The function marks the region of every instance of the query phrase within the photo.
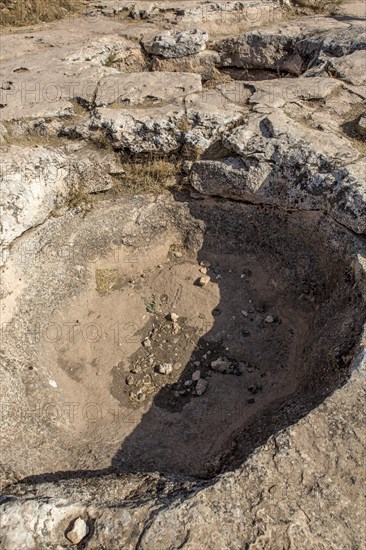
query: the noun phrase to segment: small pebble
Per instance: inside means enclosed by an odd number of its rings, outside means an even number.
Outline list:
[[[172,364],[164,363],[160,365],[159,365],[157,370],[158,370],[159,373],[165,375],[170,374],[173,370],[173,366]]]
[[[177,334],[181,329],[180,325],[176,322],[174,322],[172,328],[172,330],[173,334]]]
[[[183,256],[182,252],[178,251],[174,251],[173,253],[176,258],[181,258]]]
[[[172,312],[173,313],[168,314],[167,318],[174,323],[175,322],[179,319],[179,317],[176,313]]]
[[[201,273],[206,275],[207,273],[207,268],[205,267],[201,267],[199,270]]]
[[[201,377],[201,372],[200,370],[196,370],[192,375],[192,380],[194,381],[198,381]]]
[[[202,287],[207,285],[210,281],[211,280],[209,276],[208,275],[204,275],[198,279],[198,285]]]
[[[150,348],[152,344],[151,345],[151,341],[149,337],[147,337],[142,341],[142,345],[146,348]]]
[[[200,264],[200,266],[207,268],[210,268],[211,267],[211,263],[208,261],[201,261]]]
[[[220,372],[224,372],[229,370],[231,365],[227,359],[220,358],[212,362],[211,363],[211,368],[216,371]]]
[[[265,322],[268,323],[273,323],[274,321],[274,317],[270,315],[269,315],[265,318]]]
[[[193,380],[188,380],[184,382],[184,385],[188,387],[191,386],[192,386],[193,382]]]
[[[74,522],[71,530],[67,532],[66,536],[68,540],[74,544],[78,544],[87,536],[89,532],[89,528],[87,524],[83,519],[79,517]]]
[[[130,372],[134,374],[136,374],[140,373],[142,369],[141,366],[137,365],[135,365],[131,367]]]
[[[247,317],[248,316],[248,312],[244,310],[241,312],[244,317]]]
[[[144,392],[139,392],[137,395],[137,400],[140,402],[144,402],[146,399],[146,394],[142,393]]]
[[[173,364],[173,368],[174,370],[178,370],[182,367],[182,363],[178,362],[177,362]]]
[[[126,384],[128,385],[132,385],[134,382],[134,377],[132,375],[128,375],[126,378]]]
[[[196,392],[198,396],[200,396],[204,394],[207,389],[208,385],[208,384],[207,380],[203,379],[200,378],[197,382],[196,387]]]

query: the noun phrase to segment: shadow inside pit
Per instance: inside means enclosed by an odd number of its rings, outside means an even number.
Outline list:
[[[320,215],[318,220],[310,221],[306,214],[292,214],[265,207],[211,199],[188,201],[191,216],[205,224],[204,240],[198,255],[198,262],[210,262],[208,273],[219,289],[220,301],[214,309],[212,327],[198,339],[194,351],[188,360],[178,382],[164,386],[154,398],[148,411],[114,456],[110,467],[102,470],[66,472],[27,477],[23,482],[33,483],[65,479],[98,477],[113,473],[136,473],[157,472],[203,479],[209,479],[221,472],[238,467],[252,452],[272,435],[296,422],[320,403],[347,379],[350,365],[365,317],[361,294],[344,249],[340,246],[338,254],[320,241],[319,234],[329,222]],[[206,391],[198,397],[186,383],[198,369],[208,385]],[[218,372],[212,370],[211,362],[222,358],[231,367]],[[268,316],[273,318],[273,322],[265,322]],[[182,396],[185,387],[190,391]],[[339,233],[345,230],[334,227]]]

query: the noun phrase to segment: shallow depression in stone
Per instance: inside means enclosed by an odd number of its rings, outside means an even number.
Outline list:
[[[254,449],[274,433],[301,418],[345,380],[362,324],[361,303],[354,278],[345,232],[320,214],[283,212],[273,209],[213,200],[182,202],[164,198],[157,202],[140,198],[113,205],[108,213],[98,208],[80,225],[67,229],[84,254],[72,263],[69,283],[56,263],[44,303],[35,307],[32,322],[42,322],[44,336],[32,348],[33,357],[24,377],[30,403],[36,390],[42,418],[42,429],[32,437],[29,453],[35,458],[28,474],[116,470],[122,472],[159,471],[206,478],[239,465]],[[37,293],[36,285],[32,294],[32,281],[39,281],[39,270],[36,266],[23,306],[25,312]],[[47,438],[52,449],[41,467],[37,460],[38,446]],[[93,236],[93,228],[99,219],[106,219],[97,241]],[[57,224],[68,224],[64,221],[54,221],[53,236],[56,247],[58,236]],[[210,277],[202,287],[201,277]],[[75,284],[75,273],[83,274]]]

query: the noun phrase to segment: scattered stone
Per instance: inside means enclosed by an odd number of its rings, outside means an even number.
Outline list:
[[[195,380],[188,380],[184,382],[184,385],[188,387],[192,386],[194,381]]]
[[[228,363],[226,359],[218,358],[218,359],[211,362],[211,366],[214,370],[218,367],[224,364],[227,365],[228,365]]]
[[[208,261],[201,261],[200,264],[200,266],[207,268],[210,268],[211,267],[211,263]]]
[[[133,376],[132,375],[128,375],[126,378],[126,384],[129,385],[133,385],[133,384],[135,380]]]
[[[132,391],[129,392],[129,397],[131,401],[133,401],[137,403],[141,403],[145,401],[146,399],[146,395],[142,390],[138,390],[138,392],[136,393]]]
[[[184,254],[180,251],[174,251],[173,254],[176,258],[181,258],[183,255]]]
[[[160,365],[159,365],[157,369],[160,374],[166,375],[171,374],[171,373],[173,370],[173,365],[168,363],[164,363]]]
[[[74,522],[72,527],[70,531],[67,532],[66,537],[68,540],[74,544],[78,544],[87,536],[89,532],[89,528],[87,524],[83,519],[79,517]]]
[[[167,318],[174,323],[179,319],[179,317],[176,313],[172,312],[173,313],[168,314]]]
[[[198,270],[203,274],[207,274],[207,269],[206,267],[202,267]]]
[[[198,396],[200,396],[204,394],[207,389],[208,385],[208,384],[207,380],[203,379],[200,378],[197,382],[196,387],[196,392]]]
[[[272,315],[268,315],[265,319],[265,322],[270,324],[271,323],[275,322],[274,321],[274,317]]]
[[[250,386],[249,388],[248,386],[248,391],[254,395],[257,394],[257,393],[262,391],[262,386]]]
[[[130,368],[130,372],[133,374],[138,374],[140,373],[142,369],[140,365],[134,365]]]
[[[201,372],[200,370],[196,370],[192,375],[192,380],[195,381],[199,380],[201,377]]]
[[[173,334],[177,334],[181,329],[180,325],[174,321],[172,330]]]
[[[211,368],[215,371],[223,373],[229,373],[231,369],[231,365],[229,361],[225,358],[218,358],[218,359],[212,362],[211,363]]]
[[[143,347],[147,348],[151,348],[152,344],[151,345],[151,341],[149,337],[146,337],[143,341],[142,343]]]
[[[247,317],[248,316],[248,312],[244,310],[241,312],[244,317]]]
[[[178,362],[177,362],[173,364],[173,368],[174,370],[178,370],[182,367],[182,363]]]
[[[141,391],[140,390],[137,394],[137,401],[140,402],[144,402],[146,399],[146,394]]]
[[[364,114],[359,120],[357,124],[357,130],[359,134],[365,137],[366,137],[366,114]]]
[[[211,279],[210,276],[206,275],[204,275],[198,279],[198,286],[202,286],[201,287],[205,286],[209,283]]]

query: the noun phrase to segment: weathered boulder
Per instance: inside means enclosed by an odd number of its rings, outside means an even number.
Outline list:
[[[72,101],[76,100],[87,107],[91,104],[100,79],[106,74],[115,70],[106,67],[94,66],[87,68],[81,64],[77,65],[58,66],[52,69],[46,68],[35,72],[30,71],[25,80],[23,73],[19,73],[10,76],[11,80],[8,87],[0,87],[0,102],[2,106],[2,120],[9,121],[24,119],[35,120],[43,118],[65,118],[75,115],[75,106]]]
[[[2,170],[1,177],[2,201],[1,209],[2,239],[2,244],[6,246],[28,229],[44,222],[53,210],[67,194],[67,185],[66,181],[69,174],[68,158],[58,151],[42,147],[30,148],[13,147],[9,148],[4,147],[2,151],[3,162],[1,166]]]
[[[362,85],[366,83],[366,55],[364,50],[359,50],[343,57],[330,59],[326,65],[325,69],[336,77],[346,82],[356,86]]]
[[[248,69],[262,69],[279,70],[299,75],[302,71],[302,60],[294,48],[295,38],[290,34],[272,34],[261,31],[253,31],[234,38],[226,39],[216,44],[214,47],[220,54],[220,65],[224,67],[242,67]]]
[[[192,94],[185,99],[187,125],[185,129],[184,141],[186,153],[195,155],[203,152],[216,140],[223,136],[227,130],[239,123],[247,111],[247,108],[226,100],[219,91],[213,90],[205,90],[200,94]]]
[[[250,118],[246,124],[235,129],[224,141],[226,148],[239,156],[237,160],[227,159],[223,161],[200,161],[193,165],[190,179],[194,188],[203,194],[217,195],[256,202],[271,203],[291,208],[326,211],[338,221],[359,233],[366,232],[366,199],[365,170],[362,161],[356,162],[359,155],[346,139],[333,134],[331,140],[323,140],[321,132],[303,127],[279,111],[275,111],[267,116],[258,115]]]
[[[74,151],[40,146],[36,148],[13,146],[1,148],[2,158],[0,181],[2,193],[1,210],[1,245],[7,247],[15,239],[31,228],[43,223],[50,215],[60,207],[76,199],[81,192],[80,199],[89,193],[97,193],[112,188],[113,159],[112,155],[90,150],[84,151]]]
[[[149,54],[163,57],[164,58],[180,58],[186,56],[193,55],[205,49],[208,38],[207,33],[195,29],[190,31],[167,31],[149,38],[143,39],[142,43],[144,48]]]
[[[214,140],[232,126],[238,123],[247,109],[229,102],[218,92],[214,90],[200,93],[194,93],[187,95],[184,99],[184,103],[177,98],[174,102],[168,103],[161,102],[154,106],[137,105],[130,109],[121,109],[102,107],[95,110],[88,130],[84,126],[85,137],[93,140],[93,131],[98,130],[104,132],[111,141],[114,148],[135,154],[140,153],[177,153],[183,145],[188,156],[199,154],[209,147]],[[199,79],[198,75],[189,75],[188,82],[191,77]],[[155,72],[154,77],[160,76]]]
[[[325,77],[304,78],[300,77],[295,79],[281,79],[265,80],[248,84],[246,85],[255,91],[249,99],[249,103],[254,104],[259,104],[277,108],[282,107],[287,103],[302,100],[319,100],[324,99],[338,89],[341,84],[337,80]]]
[[[150,106],[173,101],[178,98],[183,97],[191,93],[202,91],[201,77],[198,75],[186,73],[179,74],[166,72],[162,74],[145,72],[146,73],[139,73],[117,74],[107,76],[100,81],[98,87],[95,100],[95,105],[99,107],[114,104],[119,104],[126,107],[131,106]]]
[[[206,50],[207,51],[200,52],[196,54],[179,58],[167,59],[166,58],[154,57],[152,61],[152,69],[155,71],[159,71],[170,72],[168,71],[184,73],[185,72],[201,74],[205,80],[212,77],[215,68],[218,64],[220,58],[218,52]]]
[[[220,53],[222,67],[228,66],[241,67],[249,69],[267,69],[286,72],[297,75],[301,74],[311,67],[320,63],[331,56],[339,57],[350,54],[358,50],[366,50],[366,35],[363,26],[359,24],[347,25],[341,21],[331,20],[332,28],[328,28],[331,22],[319,17],[317,26],[313,20],[301,20],[289,23],[285,26],[270,26],[264,29],[251,31],[233,38],[225,39],[216,43],[214,49]]]
[[[122,149],[133,154],[144,153],[162,153],[167,154],[178,150],[182,144],[183,131],[181,129],[186,116],[183,106],[176,104],[170,104],[151,108],[139,109],[135,108],[126,110],[109,108],[99,108],[95,110],[91,124],[92,129],[99,129],[106,133],[115,149]]]

